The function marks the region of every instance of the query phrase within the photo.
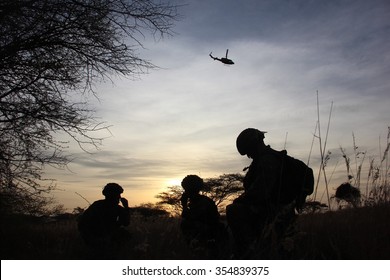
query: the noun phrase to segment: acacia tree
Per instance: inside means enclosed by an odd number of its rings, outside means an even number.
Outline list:
[[[243,186],[243,181],[244,175],[237,173],[235,174],[224,174],[219,176],[215,178],[210,178],[204,179],[204,189],[200,193],[209,197],[215,202],[221,213],[225,212],[225,208],[226,204],[230,202],[244,191]],[[171,212],[177,215],[181,214],[182,208],[180,200],[183,193],[183,190],[181,186],[167,186],[168,190],[164,192],[159,193],[156,197],[159,201],[156,203],[159,205],[164,205],[169,207]]]
[[[214,178],[210,178],[206,179],[205,184],[207,188],[207,192],[209,197],[213,199],[218,207],[224,211],[224,206],[230,202],[244,191],[243,185],[243,181],[244,175],[237,173],[233,174],[224,174],[218,177]]]
[[[158,200],[159,201],[155,204],[165,207],[167,207],[169,211],[175,215],[180,215],[182,208],[181,204],[180,199],[183,193],[183,190],[181,186],[175,185],[171,185],[173,186],[168,186],[166,191],[160,193],[155,196]]]
[[[45,165],[61,166],[68,164],[68,158],[64,153],[68,144],[59,141],[57,135],[62,133],[74,140],[83,150],[87,145],[98,146],[103,138],[94,136],[94,132],[107,129],[106,125],[97,121],[94,117],[94,112],[88,105],[87,92],[95,94],[94,87],[96,83],[116,75],[131,76],[146,72],[155,66],[150,62],[139,57],[137,49],[142,46],[142,39],[146,33],[156,36],[172,35],[173,24],[178,19],[177,6],[169,3],[156,2],[152,0],[1,0],[0,5],[0,192],[2,202],[9,197],[28,197],[39,204],[47,202],[43,195],[52,189],[52,181],[45,184],[42,180],[42,170]]]

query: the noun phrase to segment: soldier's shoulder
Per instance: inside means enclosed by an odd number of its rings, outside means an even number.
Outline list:
[[[210,198],[204,195],[202,195],[201,198],[201,202],[205,204],[215,204],[215,202]]]
[[[94,202],[89,206],[90,209],[94,209],[98,208],[105,207],[106,203],[105,200],[98,200]]]
[[[266,150],[260,158],[262,161],[275,162],[275,163],[283,161],[282,160],[284,155],[285,155],[284,151],[277,151],[270,148]]]

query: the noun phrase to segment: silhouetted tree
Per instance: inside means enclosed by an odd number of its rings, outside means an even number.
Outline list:
[[[227,202],[231,201],[239,195],[244,191],[243,186],[243,181],[244,175],[237,173],[235,174],[223,174],[216,178],[209,178],[205,180],[206,189],[209,197],[213,199],[218,207],[224,212],[226,208],[224,207]]]
[[[337,188],[335,193],[335,197],[338,201],[342,200],[347,202],[351,204],[354,208],[360,205],[360,201],[361,195],[360,191],[358,188],[354,187],[349,183],[343,183]]]
[[[166,206],[168,206],[168,210],[174,214],[174,215],[178,216],[181,214],[182,210],[180,199],[182,195],[183,191],[182,187],[177,185],[172,185],[174,186],[168,186],[166,191],[160,193],[155,196],[158,200],[157,205]]]
[[[158,218],[165,217],[169,216],[169,212],[168,212],[164,209],[163,209],[161,205],[157,205],[152,203],[143,203],[139,205],[134,207],[129,207],[131,215],[136,215],[141,216],[145,218]]]
[[[19,214],[36,215],[47,215],[51,213],[50,207],[52,204],[53,200],[51,197],[39,195],[32,195],[32,193],[29,189],[29,187],[21,184],[17,186],[11,183],[10,185],[6,186],[1,185],[0,198],[0,216],[11,213]],[[0,173],[0,176],[4,175]]]
[[[236,197],[243,192],[242,179],[243,181],[243,175],[236,173],[238,174],[223,174],[218,177],[214,178],[208,178],[204,179],[205,189],[200,192],[201,194],[212,198],[218,207],[220,212],[225,212],[225,204]],[[175,213],[176,215],[180,215],[182,208],[181,204],[180,199],[183,193],[183,190],[181,186],[168,186],[167,191],[159,193],[156,197],[159,201],[156,204],[169,206],[171,212]]]
[[[66,136],[80,145],[83,150],[90,145],[95,146],[100,144],[102,138],[94,136],[97,131],[107,129],[106,125],[98,122],[93,116],[93,111],[88,106],[86,92],[94,92],[94,84],[115,75],[133,76],[142,73],[155,66],[147,60],[140,58],[136,50],[143,47],[141,40],[147,32],[155,36],[171,35],[173,22],[178,19],[177,6],[152,0],[135,1],[131,0],[1,0],[0,6],[0,192],[4,193],[7,188],[7,198],[11,193],[16,196],[41,199],[43,194],[49,192],[53,186],[52,181],[42,182],[42,170],[45,165],[62,166],[68,164],[68,159],[63,153],[68,144],[57,140],[56,135]]]

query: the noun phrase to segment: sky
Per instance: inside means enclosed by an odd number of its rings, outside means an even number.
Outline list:
[[[365,167],[372,158],[379,158],[385,147],[390,119],[390,3],[385,0],[330,0],[326,1],[276,0],[189,0],[178,10],[182,16],[173,29],[176,35],[157,40],[148,37],[142,42],[145,48],[138,50],[141,56],[159,67],[136,79],[113,77],[113,81],[96,85],[98,99],[91,97],[89,101],[97,117],[111,127],[109,132],[100,135],[106,138],[98,149],[86,153],[70,142],[70,151],[74,160],[63,170],[47,168],[47,177],[56,179],[57,190],[52,193],[58,202],[71,210],[76,207],[87,207],[89,203],[102,198],[101,189],[107,182],[117,182],[125,188],[124,195],[132,206],[156,201],[155,196],[171,185],[178,185],[187,174],[195,174],[205,178],[215,177],[228,173],[237,173],[250,163],[250,159],[240,156],[235,147],[236,138],[243,129],[251,127],[266,131],[265,143],[277,150],[287,149],[290,155],[309,163],[317,177],[320,164],[320,142],[326,152],[331,152],[326,168],[330,192],[346,180],[347,174],[340,146],[352,157],[353,170],[359,162]],[[227,49],[234,65],[226,65],[211,59],[208,54],[223,58]],[[321,174],[317,200],[324,199],[325,185]],[[354,141],[359,151],[366,151],[366,158],[354,159]],[[315,130],[318,122],[321,130]]]

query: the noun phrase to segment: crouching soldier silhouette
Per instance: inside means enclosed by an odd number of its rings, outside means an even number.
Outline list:
[[[314,181],[312,170],[302,162],[287,155],[286,151],[275,151],[263,142],[265,132],[253,128],[249,128],[242,131],[238,137],[236,143],[238,151],[241,155],[246,155],[253,160],[250,166],[244,170],[248,169],[243,182],[244,193],[227,206],[226,212],[228,224],[232,232],[235,244],[234,257],[242,259],[249,258],[279,257],[274,252],[283,236],[296,217],[295,209],[300,210],[303,206],[307,194],[312,192]],[[303,177],[303,182],[297,183],[298,178]],[[307,175],[299,176],[304,171]]]
[[[127,198],[122,198],[123,188],[119,185],[115,183],[109,183],[103,188],[102,193],[105,197],[104,199],[96,201],[86,209],[80,218],[78,224],[78,228],[81,235],[87,245],[92,251],[95,257],[111,257],[116,255],[121,248],[130,238],[130,233],[122,227],[129,225],[130,216]],[[120,201],[123,206],[119,205]]]
[[[187,242],[195,254],[200,257],[213,258],[217,258],[219,255],[221,246],[225,236],[225,226],[219,220],[220,216],[215,202],[210,198],[199,193],[204,187],[203,179],[196,175],[188,175],[183,179],[181,184],[184,190],[181,198],[182,212],[181,230]]]

